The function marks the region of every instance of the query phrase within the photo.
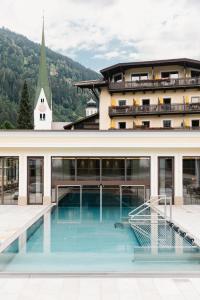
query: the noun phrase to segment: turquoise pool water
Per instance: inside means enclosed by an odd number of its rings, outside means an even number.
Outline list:
[[[159,239],[156,244],[152,243],[154,228],[152,230],[152,236],[149,241],[145,240],[140,233],[136,232],[127,224],[120,223],[119,215],[119,209],[115,207],[106,207],[103,211],[102,222],[100,222],[99,215],[99,209],[92,207],[87,207],[82,209],[80,219],[80,210],[76,207],[55,207],[48,213],[25,232],[11,245],[0,256],[0,272],[31,272],[42,273],[48,272],[52,273],[67,272],[168,272],[191,272],[200,271],[200,258],[198,248],[192,246],[186,241],[185,241],[173,230],[169,226],[157,228]],[[163,244],[163,240],[167,237],[167,242]]]

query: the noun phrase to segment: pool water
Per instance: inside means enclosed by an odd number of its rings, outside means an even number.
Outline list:
[[[42,273],[48,272],[52,273],[73,272],[182,272],[200,272],[200,264],[199,248],[193,247],[185,241],[173,230],[169,226],[157,228],[159,239],[156,244],[152,243],[153,235],[152,231],[151,238],[147,240],[138,232],[133,230],[128,223],[122,223],[119,218],[119,209],[115,207],[106,207],[103,212],[102,221],[100,223],[99,214],[99,210],[95,207],[91,207],[83,208],[80,216],[80,210],[76,207],[55,207],[34,224],[0,255],[0,272],[31,272]],[[167,237],[167,242],[163,243],[164,237]]]

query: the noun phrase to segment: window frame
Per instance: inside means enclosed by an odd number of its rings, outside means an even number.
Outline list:
[[[172,128],[172,120],[168,119],[167,120],[163,120],[163,128]],[[164,123],[166,122],[170,122],[170,126],[165,126]]]
[[[149,72],[143,72],[139,73],[131,73],[131,80],[132,82],[139,81],[148,80],[149,78]],[[134,74],[135,76],[138,75],[138,79],[133,80]],[[145,79],[141,79],[142,75],[143,76],[146,75],[147,75],[147,78]]]
[[[120,122],[118,122],[118,129],[127,129],[126,124],[128,124],[124,121]],[[123,124],[125,124],[125,127],[123,128],[119,127]]]

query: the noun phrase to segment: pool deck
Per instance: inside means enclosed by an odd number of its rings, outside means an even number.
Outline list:
[[[2,251],[21,234],[36,221],[47,211],[49,210],[51,206],[43,205],[29,205],[25,206],[9,205],[0,205],[0,252]]]
[[[198,246],[200,246],[200,205],[183,205],[181,206],[173,206],[172,209],[172,222],[176,225],[182,230],[190,235],[195,241]],[[163,214],[164,210],[164,206],[160,205],[161,206],[156,206],[156,209]],[[169,218],[169,207],[167,207],[167,215]]]
[[[131,300],[200,300],[200,278],[111,278],[78,278],[56,277],[49,278],[47,277],[27,277],[4,278],[0,278],[0,299],[5,300],[66,300]]]

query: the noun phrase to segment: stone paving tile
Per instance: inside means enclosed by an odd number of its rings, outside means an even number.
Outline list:
[[[147,300],[200,300],[200,278],[176,278],[97,278],[66,278],[68,277],[50,278],[37,278],[25,277],[23,278],[0,278],[0,300],[71,300]]]
[[[194,287],[190,279],[184,278],[181,278],[177,279],[173,279],[173,280],[183,296],[183,299],[190,300],[198,300],[200,299],[200,295]],[[199,282],[200,284],[200,279]]]

